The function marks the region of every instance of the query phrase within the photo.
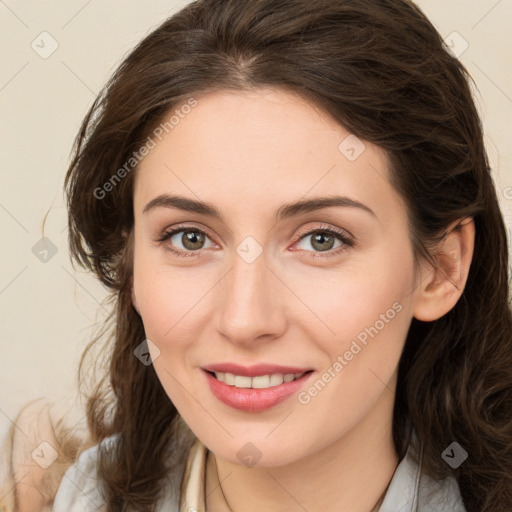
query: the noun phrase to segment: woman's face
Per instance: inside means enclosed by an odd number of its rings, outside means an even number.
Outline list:
[[[142,161],[135,180],[134,300],[142,318],[155,369],[165,391],[194,433],[218,456],[240,464],[248,454],[259,465],[283,465],[326,448],[348,436],[390,426],[396,379],[395,372],[414,310],[414,269],[405,204],[390,184],[386,155],[380,148],[357,138],[297,95],[280,90],[260,89],[249,92],[215,92],[198,98],[194,107],[179,110],[178,120]],[[181,230],[159,242],[172,228]]]

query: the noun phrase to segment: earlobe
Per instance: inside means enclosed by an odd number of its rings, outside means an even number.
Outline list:
[[[434,321],[443,316],[454,307],[462,294],[468,277],[474,249],[475,228],[473,218],[464,218],[455,222],[450,226],[445,235],[436,248],[433,256],[436,266],[425,264],[421,282],[416,292],[414,308],[414,317],[422,322]]]

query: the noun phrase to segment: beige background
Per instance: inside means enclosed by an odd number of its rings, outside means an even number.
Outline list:
[[[4,437],[20,406],[32,399],[42,396],[72,404],[77,396],[75,380],[80,353],[106,312],[100,303],[107,293],[94,279],[71,268],[67,247],[66,213],[62,187],[72,143],[80,122],[97,93],[121,59],[144,35],[187,2],[157,0],[134,2],[83,0],[24,1],[0,0],[0,46],[2,50],[2,65],[0,77],[1,161],[0,204],[1,247],[0,260],[1,355],[0,360],[0,441]],[[419,4],[434,23],[444,38],[449,37],[459,52],[467,47],[460,57],[480,89],[478,101],[484,124],[488,149],[507,224],[512,227],[512,147],[508,123],[512,118],[511,30],[512,0],[420,0]],[[31,250],[42,237],[42,222],[47,212],[44,235],[55,245],[57,252],[44,264]],[[56,51],[44,59],[31,47],[32,43],[40,54],[58,43]],[[76,416],[79,420],[82,414],[77,406]]]

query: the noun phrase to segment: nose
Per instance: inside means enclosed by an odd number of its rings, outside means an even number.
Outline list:
[[[268,265],[264,252],[254,261],[249,263],[237,254],[234,255],[233,267],[219,284],[220,290],[220,303],[217,328],[220,335],[228,339],[233,343],[249,345],[281,337],[286,328],[286,317],[282,300],[285,286]]]

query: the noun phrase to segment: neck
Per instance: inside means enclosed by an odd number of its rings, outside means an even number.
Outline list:
[[[392,439],[392,415],[394,395],[385,390],[374,407],[362,421],[334,443],[311,455],[283,466],[275,467],[249,467],[233,464],[208,453],[206,476],[206,510],[217,512],[259,512],[263,510],[270,512],[295,511],[317,512],[334,509],[340,512],[377,512],[383,499],[398,462]]]

